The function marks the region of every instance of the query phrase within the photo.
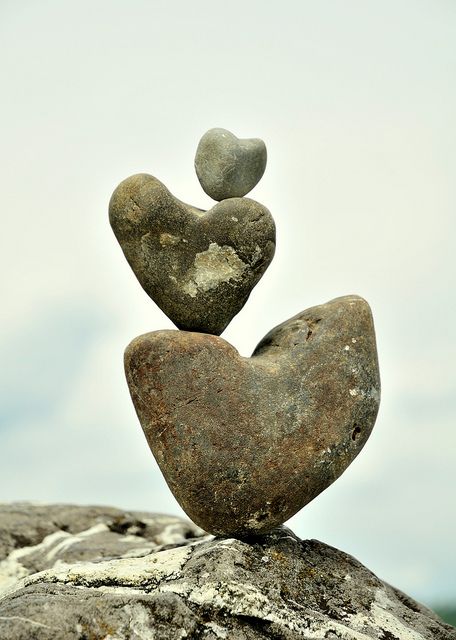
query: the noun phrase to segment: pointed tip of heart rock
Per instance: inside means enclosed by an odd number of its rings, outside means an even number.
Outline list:
[[[206,132],[200,140],[195,157],[195,169],[202,188],[212,199],[220,201],[228,198],[242,197],[251,191],[263,176],[266,167],[267,157],[266,145],[260,138],[240,139],[226,129],[214,128]]]
[[[374,327],[369,305],[359,296],[346,296],[306,310],[273,329],[260,343],[251,358],[242,358],[234,347],[219,337],[189,332],[157,331],[136,338],[127,348],[125,354],[126,376],[135,408],[150,447],[174,495],[191,519],[212,534],[242,537],[269,531],[287,520],[336,480],[356,457],[366,442],[374,425],[379,405],[380,385]]]
[[[215,334],[220,334],[244,305],[253,289],[271,262],[275,252],[275,225],[269,209],[249,198],[232,198],[216,204],[208,211],[203,211],[176,199],[159,180],[149,174],[138,174],[125,179],[116,189],[111,198],[109,208],[110,223],[127,260],[144,290],[180,329]]]

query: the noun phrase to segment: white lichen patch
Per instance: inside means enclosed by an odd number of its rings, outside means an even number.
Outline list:
[[[230,246],[220,246],[216,243],[210,243],[209,247],[206,251],[196,254],[193,267],[185,274],[182,284],[182,291],[191,297],[195,297],[200,293],[209,291],[217,287],[222,283],[232,280],[239,281],[248,265],[242,261],[238,256],[235,250]]]
[[[351,388],[353,389],[349,389],[349,393],[352,397],[356,397],[359,393],[359,390],[356,388]]]

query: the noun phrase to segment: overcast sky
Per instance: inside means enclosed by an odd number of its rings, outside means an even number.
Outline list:
[[[126,176],[143,171],[157,176],[180,199],[206,209],[213,204],[200,188],[192,164],[200,136],[210,127],[225,127],[241,137],[263,137],[269,149],[265,176],[250,195],[269,208],[277,223],[277,252],[272,265],[223,336],[247,356],[269,329],[303,309],[345,294],[358,293],[370,302],[376,325],[382,381],[382,405],[375,429],[364,450],[339,480],[289,522],[301,537],[317,538],[351,553],[384,579],[428,604],[456,599],[456,390],[455,215],[456,127],[456,3],[452,0],[349,0],[217,1],[0,0],[0,71],[2,80],[1,201],[0,500],[66,501],[181,513],[146,445],[123,378],[122,349],[139,333],[174,327],[142,290],[125,260],[108,224],[107,207],[112,190]]]

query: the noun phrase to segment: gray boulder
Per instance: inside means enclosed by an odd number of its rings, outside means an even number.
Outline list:
[[[260,638],[280,639],[401,640],[456,640],[456,630],[443,622],[431,611],[379,579],[351,556],[315,540],[300,540],[285,526],[263,537],[246,541],[210,537],[192,524],[175,517],[98,507],[12,505],[0,505],[0,637],[4,640],[170,640],[190,638],[209,640],[226,639],[252,640]]]

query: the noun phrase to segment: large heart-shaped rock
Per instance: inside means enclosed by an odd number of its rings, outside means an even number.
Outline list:
[[[380,384],[373,321],[368,303],[356,296],[346,296],[304,311],[272,330],[260,343],[251,358],[241,357],[235,348],[221,338],[194,333],[163,331],[149,333],[134,339],[125,351],[125,368],[131,396],[149,445],[174,495],[191,519],[206,530],[215,534],[242,536],[267,531],[284,522],[338,478],[363,447],[373,427],[379,406]]]
[[[202,188],[212,198],[220,201],[227,198],[242,197],[251,191],[260,180],[265,170],[267,159],[267,150],[264,142],[259,138],[240,139],[226,129],[214,128],[205,133],[199,143],[195,158],[195,169]]]
[[[275,225],[269,210],[251,199],[235,198],[225,200],[206,212],[184,203],[175,198],[162,183],[151,175],[139,174],[125,179],[115,190],[110,200],[109,211],[111,225],[129,263],[143,288],[174,323],[182,329],[219,335],[244,305],[251,291],[260,279],[273,258],[275,247]]]

